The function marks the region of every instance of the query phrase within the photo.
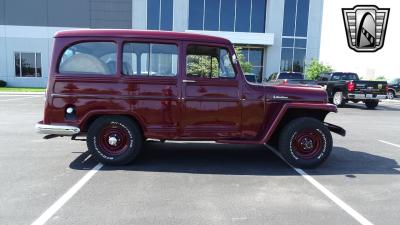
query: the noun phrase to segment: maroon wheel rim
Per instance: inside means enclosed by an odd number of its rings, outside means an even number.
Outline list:
[[[99,133],[99,145],[100,149],[104,154],[112,156],[120,155],[127,151],[128,147],[129,138],[130,136],[128,130],[123,126],[117,123],[111,123],[104,127],[103,127]]]
[[[304,159],[310,159],[314,158],[320,154],[324,148],[325,144],[325,140],[323,135],[320,130],[312,129],[306,129],[299,132],[298,132],[293,135],[291,141],[291,148],[293,153],[298,157]]]

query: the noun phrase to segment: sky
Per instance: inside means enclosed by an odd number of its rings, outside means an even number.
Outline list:
[[[373,79],[380,76],[390,79],[395,77],[400,78],[400,0],[324,0],[321,40],[320,53],[320,61],[331,66],[335,71],[348,72],[356,72],[361,77],[368,79]],[[351,8],[357,5],[369,5],[370,3],[381,8],[390,8],[390,14],[387,27],[386,36],[383,48],[374,53],[366,52],[362,53],[356,52],[348,47],[341,8]]]

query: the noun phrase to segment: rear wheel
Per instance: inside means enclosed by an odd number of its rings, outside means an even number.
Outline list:
[[[343,93],[339,91],[337,92],[335,92],[333,98],[333,104],[334,104],[339,107],[343,106],[344,104],[343,97]]]
[[[395,95],[394,91],[390,90],[387,92],[387,98],[390,99],[394,99]]]
[[[330,131],[324,126],[322,122],[316,119],[307,117],[303,117],[291,121],[281,131],[279,139],[279,150],[282,156],[293,166],[303,168],[312,168],[316,167],[325,161],[329,155],[332,149],[332,137]]]
[[[377,106],[379,102],[378,100],[369,100],[365,101],[365,104],[368,109],[375,109]]]
[[[105,164],[116,165],[123,165],[132,161],[138,154],[142,146],[143,138],[141,131],[137,125],[129,118],[121,116],[104,116],[106,117],[101,117],[95,120],[88,130],[87,139],[87,145],[89,150],[96,160]]]

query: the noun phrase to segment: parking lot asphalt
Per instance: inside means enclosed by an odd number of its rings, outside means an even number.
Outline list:
[[[361,224],[357,219],[284,162],[265,146],[237,145],[227,145],[207,143],[168,143],[148,142],[139,157],[133,164],[122,167],[103,167],[52,214],[46,224],[222,224]],[[44,100],[42,96],[0,95],[0,191],[0,224],[31,224],[82,178],[98,164],[88,154],[85,142],[61,138],[46,140],[34,132],[34,124],[42,118]],[[371,224],[400,224],[400,101],[384,101],[374,110],[366,110],[363,104],[351,104],[339,109],[339,113],[328,115],[327,121],[345,127],[348,136],[342,137],[334,134],[334,149],[329,159],[320,168],[304,171],[330,192],[357,212]]]

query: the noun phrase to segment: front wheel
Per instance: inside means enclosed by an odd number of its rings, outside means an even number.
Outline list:
[[[104,116],[95,120],[89,128],[87,136],[87,145],[89,150],[96,160],[105,164],[114,165],[123,165],[132,161],[138,154],[142,146],[143,138],[141,131],[135,122],[126,117],[120,116]]]
[[[368,109],[375,109],[377,106],[379,102],[380,101],[374,100],[368,100],[364,102],[366,103],[365,104]]]
[[[281,154],[291,165],[301,168],[314,168],[316,167],[325,161],[331,152],[332,148],[332,137],[330,132],[326,126],[324,126],[322,122],[313,118],[304,117],[295,119],[288,123],[282,130],[280,134],[278,147]]]

